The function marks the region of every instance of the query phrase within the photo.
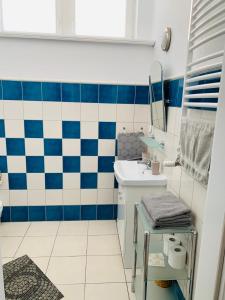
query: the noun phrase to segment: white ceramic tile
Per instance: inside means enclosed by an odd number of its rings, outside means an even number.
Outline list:
[[[96,156],[81,156],[81,172],[96,172],[94,173],[98,172],[98,157]]]
[[[0,237],[1,251],[1,255],[3,258],[6,257],[13,257],[15,254],[18,248],[22,241],[23,237]]]
[[[68,221],[64,222],[61,222],[59,227],[58,234],[58,235],[62,235],[65,236],[67,235],[71,236],[76,235],[80,235],[84,236],[87,235],[88,231],[88,222],[86,221]]]
[[[129,283],[127,284],[129,296],[129,300],[136,300],[135,292],[134,294],[131,290],[131,283]]]
[[[98,121],[98,104],[94,103],[81,103],[81,121]]]
[[[24,136],[24,121],[22,120],[5,120],[5,133],[7,138],[23,138]]]
[[[85,300],[99,300],[103,299],[112,300],[118,299],[116,300],[129,300],[128,294],[127,287],[125,283],[105,283],[103,284],[87,284],[85,288]]]
[[[44,206],[46,204],[45,201],[45,191],[44,189],[42,190],[28,190],[28,205],[31,206]]]
[[[123,268],[122,259],[120,255],[116,256],[87,256],[86,280],[86,283],[97,283],[118,282],[125,282],[125,277]],[[95,271],[98,270],[98,272]]]
[[[130,122],[126,123],[128,122],[117,122],[116,127],[116,135],[120,134],[118,133],[123,133],[127,132],[125,133],[133,132],[134,130],[133,121],[132,123]]]
[[[96,204],[97,202],[97,189],[81,189],[81,204]]]
[[[78,173],[64,173],[63,176],[63,185],[64,189],[79,189],[80,187],[80,174]]]
[[[80,121],[80,103],[67,103],[63,102],[62,105],[62,120],[76,121]]]
[[[98,173],[98,188],[102,189],[105,188],[113,188],[114,186],[114,174],[100,173]]]
[[[117,204],[118,202],[118,189],[114,189],[114,203]]]
[[[148,133],[148,124],[146,123],[134,123],[134,132],[143,132],[146,136]]]
[[[177,119],[176,112],[176,108],[172,107],[169,107],[168,111],[167,124],[167,131],[170,133],[174,134],[176,121]]]
[[[51,236],[55,236],[57,233],[59,226],[60,223],[56,221],[51,221],[49,222],[32,222],[27,232],[26,236],[34,237]]]
[[[47,273],[46,272],[50,258],[51,257],[36,257],[32,258],[32,259],[37,266],[41,269],[43,273]]]
[[[148,105],[137,105],[136,103],[134,113],[134,122],[140,122],[144,123],[146,122],[147,124],[149,116],[150,112],[150,106]]]
[[[46,237],[42,236],[43,237],[36,237],[26,236],[23,240],[17,252],[16,253],[16,257],[21,257],[19,256],[27,255],[31,257],[46,257],[50,256],[54,243],[54,237],[49,237],[51,236]]]
[[[4,103],[2,100],[0,103],[0,118],[3,119],[4,119]]]
[[[6,142],[5,138],[0,138],[0,155],[6,155]]]
[[[64,296],[63,300],[74,300],[76,297],[76,300],[84,300],[84,284],[76,284],[74,285],[57,285],[57,287],[61,292]]]
[[[41,139],[25,138],[25,145],[26,155],[29,156],[43,156],[44,154],[44,144],[43,139]]]
[[[43,116],[43,113],[42,102],[36,101],[24,101],[24,119],[27,120],[42,120]]]
[[[2,181],[1,186],[0,186],[2,190],[8,190],[9,189],[8,174],[6,173],[2,173]]]
[[[101,156],[114,156],[115,154],[115,140],[99,139],[98,144],[98,155]]]
[[[43,173],[27,173],[27,188],[32,190],[39,190],[37,189],[44,190],[45,188],[45,174]]]
[[[8,172],[11,173],[26,173],[26,157],[24,156],[8,156],[7,158]]]
[[[27,190],[10,190],[10,205],[13,206],[27,206]]]
[[[10,196],[10,191],[8,190],[1,190],[0,195],[1,195],[1,199],[3,206],[10,206],[10,202],[9,198],[10,200],[9,194]]]
[[[11,257],[12,258],[9,257],[7,258],[2,258],[2,265],[6,264],[6,263],[10,262],[15,258]]]
[[[117,235],[100,235],[92,236],[94,235],[89,235],[88,240],[88,244],[87,255],[118,255],[121,253],[120,250],[119,240]]]
[[[16,236],[20,237],[24,236],[30,225],[30,223],[28,222],[8,222],[6,223],[0,223],[0,236],[10,237],[16,237]]]
[[[62,173],[63,169],[62,156],[45,156],[44,158],[45,168],[45,172],[48,173]]]
[[[117,121],[120,122],[133,122],[134,120],[134,105],[132,104],[121,104],[117,105]]]
[[[62,140],[63,150],[63,155],[66,156],[66,155],[69,156],[80,156],[80,139],[64,139]]]
[[[46,120],[43,122],[43,126],[44,138],[62,138],[62,122],[60,121],[52,121]]]
[[[115,221],[90,221],[89,224],[89,229],[88,234],[91,235],[112,235],[117,234],[117,230],[116,223]]]
[[[73,189],[65,190],[64,188],[63,193],[63,204],[66,205],[80,205],[80,189]]]
[[[180,196],[190,208],[192,204],[193,193],[193,189],[194,181],[192,177],[187,174],[183,169],[182,171],[181,178],[180,195]]]
[[[99,104],[99,121],[116,121],[117,104]]]
[[[181,121],[182,115],[182,108],[176,108],[176,118],[175,123],[174,134],[177,136],[181,135],[180,134]]]
[[[62,107],[61,102],[45,102],[47,101],[43,102],[43,119],[46,120],[62,120]]]
[[[114,190],[112,189],[98,189],[98,201],[96,201],[100,204],[112,204],[114,201]]]
[[[98,122],[81,122],[81,138],[84,139],[98,139]]]
[[[125,273],[126,281],[130,283],[132,282],[132,269],[125,269]]]
[[[85,272],[86,258],[85,256],[82,256],[78,257],[52,257],[50,260],[49,266],[47,271],[47,275],[51,281],[55,284],[71,284],[84,283],[85,281]]]
[[[52,256],[64,256],[62,257],[71,256],[79,256],[86,255],[87,245],[87,237],[85,236],[57,236],[54,246],[52,254]]]
[[[197,219],[203,220],[205,206],[205,202],[207,193],[207,189],[199,183],[196,181],[194,181],[193,194],[192,206],[192,210],[195,215]]]
[[[22,120],[23,118],[23,101],[16,101],[8,100],[4,100],[4,118],[7,119],[18,119]]]
[[[171,187],[173,191],[176,195],[179,195],[180,191],[180,187],[181,173],[181,167],[175,167],[177,168],[173,168],[172,173],[172,177],[170,181]]]
[[[62,194],[62,190],[56,189],[52,189],[50,190],[46,190],[46,205],[62,205],[63,203]]]

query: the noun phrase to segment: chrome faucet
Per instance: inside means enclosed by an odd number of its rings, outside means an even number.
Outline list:
[[[138,164],[142,164],[146,165],[146,170],[151,170],[151,160],[147,160],[143,161],[144,160],[140,161],[137,161]]]

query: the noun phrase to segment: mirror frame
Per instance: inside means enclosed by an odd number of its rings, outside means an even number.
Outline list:
[[[154,94],[153,87],[152,78],[150,74],[149,76],[149,90],[150,104],[149,102],[151,109],[151,126],[155,127],[156,128],[165,132],[167,131],[167,127],[166,112],[166,103],[164,89],[164,84],[163,69],[162,64],[158,61],[153,61],[159,63],[161,67],[161,74],[162,90],[162,94],[163,112],[163,128],[161,129],[154,126],[153,121],[153,112],[152,107]]]

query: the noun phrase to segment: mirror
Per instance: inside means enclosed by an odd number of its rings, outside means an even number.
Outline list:
[[[149,80],[150,102],[151,124],[153,126],[163,131],[166,131],[166,120],[165,107],[164,90],[163,75],[163,71],[161,63],[159,61],[155,61],[151,66]]]

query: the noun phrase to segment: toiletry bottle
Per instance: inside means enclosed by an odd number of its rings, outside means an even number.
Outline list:
[[[157,159],[155,155],[154,158],[151,164],[152,170],[152,175],[158,175],[160,174],[159,169],[160,171],[160,163],[161,162],[157,161]]]

